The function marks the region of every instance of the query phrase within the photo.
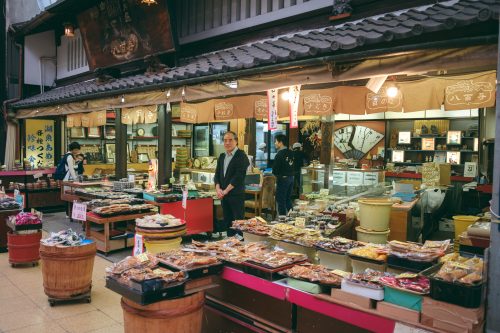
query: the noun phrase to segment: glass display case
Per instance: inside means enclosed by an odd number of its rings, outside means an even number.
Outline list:
[[[210,128],[208,124],[206,125],[193,125],[193,157],[203,157],[210,156]]]
[[[305,194],[316,192],[320,192],[321,190],[328,189],[328,182],[326,177],[328,168],[323,165],[319,165],[317,166],[313,166],[303,167],[301,170],[301,185],[302,193]]]

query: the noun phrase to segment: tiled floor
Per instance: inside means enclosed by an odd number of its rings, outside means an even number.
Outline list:
[[[41,266],[34,267],[12,268],[9,263],[7,253],[0,253],[0,332],[34,332],[39,333],[48,332],[52,333],[69,332],[104,332],[108,333],[123,332],[123,319],[119,295],[105,288],[104,270],[112,263],[96,255],[93,273],[92,299],[91,303],[62,304],[51,307],[43,290]]]

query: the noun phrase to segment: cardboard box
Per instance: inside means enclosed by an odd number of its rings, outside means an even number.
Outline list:
[[[451,165],[446,163],[438,163],[430,162],[422,164],[422,183],[423,183],[429,186],[444,185],[451,185]]]
[[[422,314],[428,317],[456,325],[468,327],[470,329],[484,321],[485,315],[484,306],[474,309],[467,308],[444,302],[434,300],[429,297],[424,297],[422,304]]]
[[[455,325],[441,321],[437,319],[434,319],[422,313],[420,322],[421,324],[430,328],[434,328],[452,332],[453,333],[463,332],[465,328],[467,333],[483,333],[484,325],[484,321],[475,325],[470,329],[462,327],[459,327]]]
[[[372,309],[376,307],[376,302],[369,298],[350,293],[343,291],[339,289],[332,289],[331,293],[331,297],[332,297],[334,301],[336,300],[343,304],[354,307],[359,307],[367,309]]]
[[[377,311],[382,315],[390,317],[396,321],[411,323],[420,323],[420,312],[386,302],[378,302],[377,307]]]
[[[450,185],[451,183],[451,165],[447,163],[442,163],[444,164],[439,164],[440,174],[440,184],[438,185]]]

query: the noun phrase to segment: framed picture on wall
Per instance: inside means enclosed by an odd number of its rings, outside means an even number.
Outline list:
[[[400,131],[398,134],[398,144],[411,144],[411,132],[409,131]]]
[[[404,150],[393,150],[392,155],[392,162],[400,162],[400,163],[404,162]]]
[[[106,139],[115,139],[116,134],[115,130],[115,126],[110,126],[106,125],[105,127],[105,131],[104,136]]]
[[[73,138],[85,138],[85,132],[83,127],[73,127],[71,128],[70,129],[70,137]]]
[[[447,136],[447,144],[450,145],[457,145],[461,144],[461,131],[448,131]]]
[[[422,138],[422,150],[426,150],[431,151],[435,150],[435,138]]]
[[[89,127],[87,137],[90,138],[101,138],[101,128],[99,127]]]
[[[460,157],[461,153],[457,151],[448,151],[446,157],[446,162],[450,164],[460,164]]]

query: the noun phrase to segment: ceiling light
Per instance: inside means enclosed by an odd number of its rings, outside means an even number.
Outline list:
[[[290,95],[288,90],[284,92],[281,95],[282,100],[287,101],[289,100]]]
[[[169,98],[170,98],[171,94],[171,90],[169,88],[166,94],[166,97]]]
[[[386,92],[388,97],[392,98],[396,97],[399,91],[397,87],[393,86],[390,87],[386,89],[388,90]]]
[[[123,94],[121,97],[121,103],[125,103],[125,98]]]
[[[185,93],[186,95],[185,91],[185,87],[183,87],[182,90],[182,97],[185,97]]]
[[[370,90],[375,93],[378,93],[380,89],[385,82],[388,77],[387,75],[382,75],[384,76],[381,76],[370,78],[366,85],[366,87]]]
[[[238,87],[238,81],[236,80],[233,80],[229,81],[223,81],[222,84],[223,84],[228,88],[233,89],[237,89]]]

